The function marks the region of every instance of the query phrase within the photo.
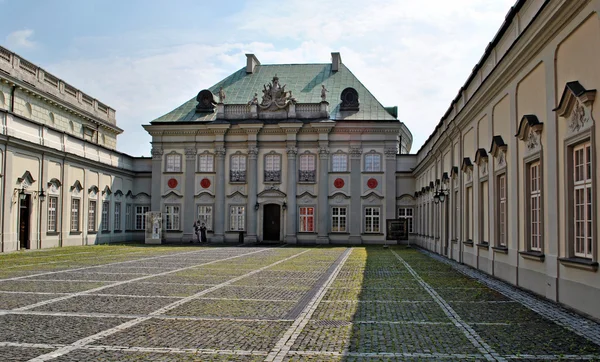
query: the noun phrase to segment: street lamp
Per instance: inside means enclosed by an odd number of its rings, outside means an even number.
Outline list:
[[[258,202],[256,202],[254,206],[255,211],[258,211],[260,206]]]
[[[26,196],[24,187],[23,186],[19,192],[19,199],[21,200],[25,200],[27,196]]]

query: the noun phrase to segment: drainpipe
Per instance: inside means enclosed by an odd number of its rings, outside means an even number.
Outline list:
[[[39,215],[38,230],[38,249],[42,249],[42,218],[43,202],[40,197],[40,195],[38,192]],[[44,183],[43,181],[44,177],[43,178],[44,168],[44,153],[42,153],[40,171],[40,178],[39,176],[40,182],[40,192],[43,191],[43,187]]]
[[[66,194],[65,187],[66,186],[65,179],[66,155],[63,158],[62,166],[61,171],[61,183],[62,183],[60,195],[60,205],[57,205],[57,209],[59,209],[61,213],[60,219],[57,211],[57,229],[59,230],[59,247],[63,247],[64,231],[63,227],[64,223],[64,208],[66,203],[70,211],[70,203],[65,201]],[[64,146],[64,137],[63,139],[63,148]],[[58,229],[59,225],[61,229]]]
[[[7,211],[6,204],[6,149],[7,149],[5,146],[4,151],[3,164],[2,169],[4,170],[4,174],[2,182],[3,183],[2,188],[3,188],[2,197],[2,211],[3,209],[1,224],[1,252],[4,253],[5,251],[5,227],[6,209]]]

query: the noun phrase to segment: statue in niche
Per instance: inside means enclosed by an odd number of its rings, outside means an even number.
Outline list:
[[[225,99],[226,99],[226,95],[224,90],[222,86],[221,86],[218,93],[219,97],[219,101],[220,103],[224,103]]]
[[[322,102],[325,102],[326,100],[327,94],[325,94],[329,91],[324,87],[326,86],[322,85],[321,94],[321,98]]]

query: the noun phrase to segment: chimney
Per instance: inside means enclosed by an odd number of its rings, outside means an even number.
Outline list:
[[[333,52],[331,53],[332,61],[332,70],[333,72],[337,72],[339,70],[342,63],[341,56],[339,52]]]
[[[254,54],[246,54],[247,60],[246,73],[249,74],[253,73],[257,65],[261,65],[259,61]]]

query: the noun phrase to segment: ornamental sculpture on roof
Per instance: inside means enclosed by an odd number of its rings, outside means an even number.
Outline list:
[[[290,102],[295,104],[295,99],[291,97],[291,92],[285,92],[285,85],[281,86],[279,82],[279,78],[275,75],[271,83],[267,85],[263,85],[262,94],[263,92],[262,100],[258,107],[264,110],[271,109],[275,110],[285,108]]]

